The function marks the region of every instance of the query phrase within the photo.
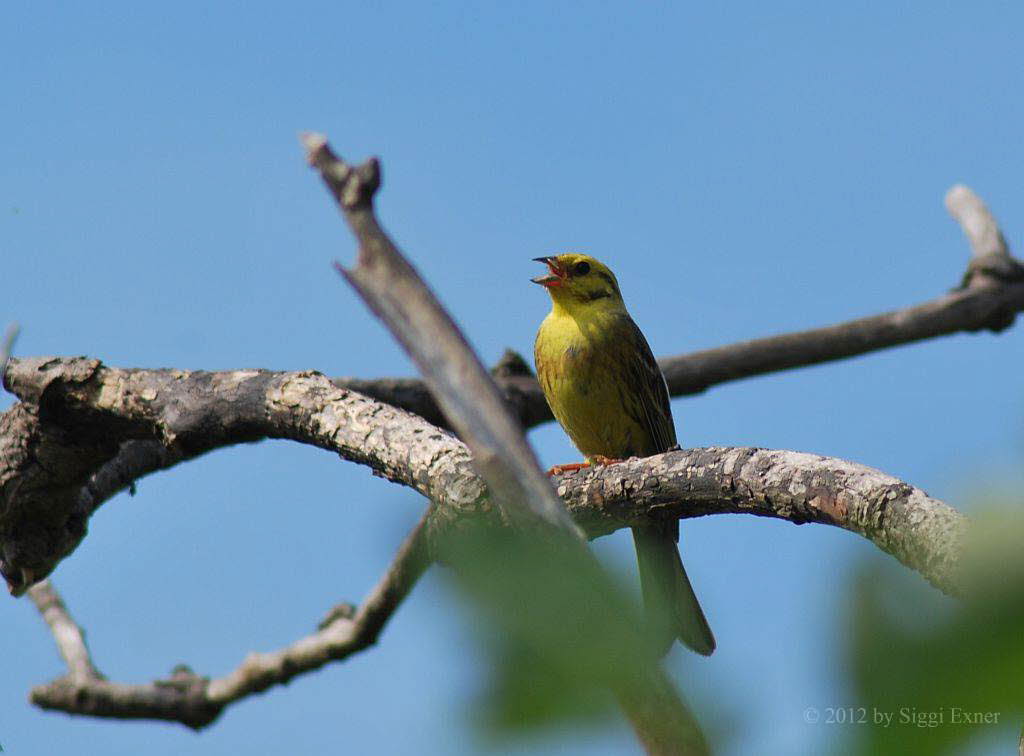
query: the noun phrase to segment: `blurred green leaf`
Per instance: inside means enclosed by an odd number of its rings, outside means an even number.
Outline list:
[[[553,542],[534,533],[483,527],[462,532],[450,541],[442,560],[454,566],[458,584],[478,609],[482,618],[480,629],[495,661],[492,686],[483,700],[479,720],[494,736],[508,735],[572,721],[591,720],[609,715],[609,707],[617,701],[658,726],[681,732],[702,752],[703,738],[694,720],[679,721],[680,706],[674,691],[664,688],[653,643],[645,636],[639,609],[578,542]],[[672,711],[671,721],[659,723],[660,712]]]
[[[996,729],[1008,752],[1015,752],[1024,704],[1024,514],[1004,510],[973,517],[962,566],[963,601],[945,598],[928,586],[882,570],[866,570],[855,585],[852,622],[851,672],[857,689],[858,705],[868,709],[868,723],[856,733],[863,753],[935,754],[960,752],[978,739],[990,739]]]
[[[597,724],[603,718],[611,715],[614,700],[609,691],[570,673],[561,666],[547,663],[535,653],[512,642],[494,644],[493,657],[497,662],[490,692],[483,702],[482,721],[492,733],[512,733],[552,727],[575,721]]]

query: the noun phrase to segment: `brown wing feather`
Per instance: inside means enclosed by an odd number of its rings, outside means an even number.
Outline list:
[[[622,385],[630,386],[629,396],[624,396],[623,406],[632,419],[644,429],[647,437],[635,452],[639,456],[648,456],[666,451],[676,444],[676,436],[667,389],[663,375],[644,336],[633,320],[626,315],[623,329],[630,343],[631,348],[622,352],[628,356],[618,367],[625,373]]]

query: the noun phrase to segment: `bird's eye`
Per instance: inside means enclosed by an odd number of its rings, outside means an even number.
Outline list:
[[[574,275],[584,275],[590,272],[591,268],[590,264],[585,261],[581,261],[574,266],[573,271]]]

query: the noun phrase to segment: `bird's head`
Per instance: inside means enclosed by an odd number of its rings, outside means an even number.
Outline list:
[[[609,268],[594,258],[583,254],[569,253],[555,256],[534,258],[535,261],[545,263],[548,268],[548,274],[531,279],[531,281],[547,288],[553,300],[558,304],[569,309],[591,306],[600,303],[620,306],[622,302],[621,295],[616,278]]]

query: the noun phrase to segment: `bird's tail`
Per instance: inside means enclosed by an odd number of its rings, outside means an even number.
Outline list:
[[[709,655],[715,650],[716,644],[714,637],[684,569],[677,546],[678,534],[678,521],[652,521],[641,526],[634,527],[633,532],[645,609],[653,638],[660,653],[666,653],[676,638],[698,654]]]

